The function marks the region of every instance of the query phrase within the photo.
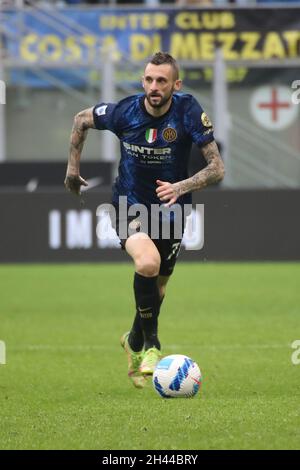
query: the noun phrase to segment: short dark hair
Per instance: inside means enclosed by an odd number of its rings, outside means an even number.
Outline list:
[[[148,63],[150,63],[156,65],[169,64],[173,69],[174,74],[174,78],[176,81],[179,77],[179,67],[175,59],[169,54],[165,52],[158,52],[153,55]]]

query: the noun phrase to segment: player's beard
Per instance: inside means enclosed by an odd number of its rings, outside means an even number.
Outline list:
[[[168,95],[163,97],[158,93],[157,94],[153,93],[148,93],[146,96],[146,98],[150,106],[157,109],[162,107],[169,101],[173,94],[174,90],[173,88]],[[161,98],[161,100],[157,102],[153,102],[151,99],[152,96],[157,96]]]

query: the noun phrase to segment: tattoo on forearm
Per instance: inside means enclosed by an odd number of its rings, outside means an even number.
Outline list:
[[[78,169],[81,154],[84,144],[86,138],[88,133],[88,129],[94,127],[93,119],[91,110],[84,110],[76,115],[71,133],[70,141],[70,145],[69,168],[74,170]]]
[[[87,136],[88,130],[82,127],[75,122],[72,129],[70,141],[71,151],[74,150],[81,152],[83,147],[84,142]]]
[[[223,179],[224,175],[224,165],[222,160],[217,146],[215,140],[202,148],[202,152],[204,157],[208,164],[205,168],[194,175],[190,178],[179,182],[177,188],[178,196],[182,195],[186,193],[201,189],[211,184],[213,184]]]

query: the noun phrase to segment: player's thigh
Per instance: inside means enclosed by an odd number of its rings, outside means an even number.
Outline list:
[[[130,255],[133,260],[135,264],[136,271],[144,275],[153,276],[158,275],[160,267],[161,259],[158,249],[148,235],[144,233],[136,233],[132,235],[126,240],[125,247],[126,252]]]
[[[168,240],[163,238],[162,240],[154,240],[155,244],[159,252],[161,257],[161,261],[159,274],[161,277],[163,283],[163,278],[168,279],[172,274],[174,270],[175,266],[179,253],[181,245],[181,240],[177,239],[172,239]]]

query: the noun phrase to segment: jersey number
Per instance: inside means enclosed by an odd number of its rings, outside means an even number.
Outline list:
[[[172,246],[172,250],[170,254],[167,259],[168,260],[170,260],[175,254],[176,258],[178,255],[180,246],[180,242],[176,242],[178,243],[173,243]]]

